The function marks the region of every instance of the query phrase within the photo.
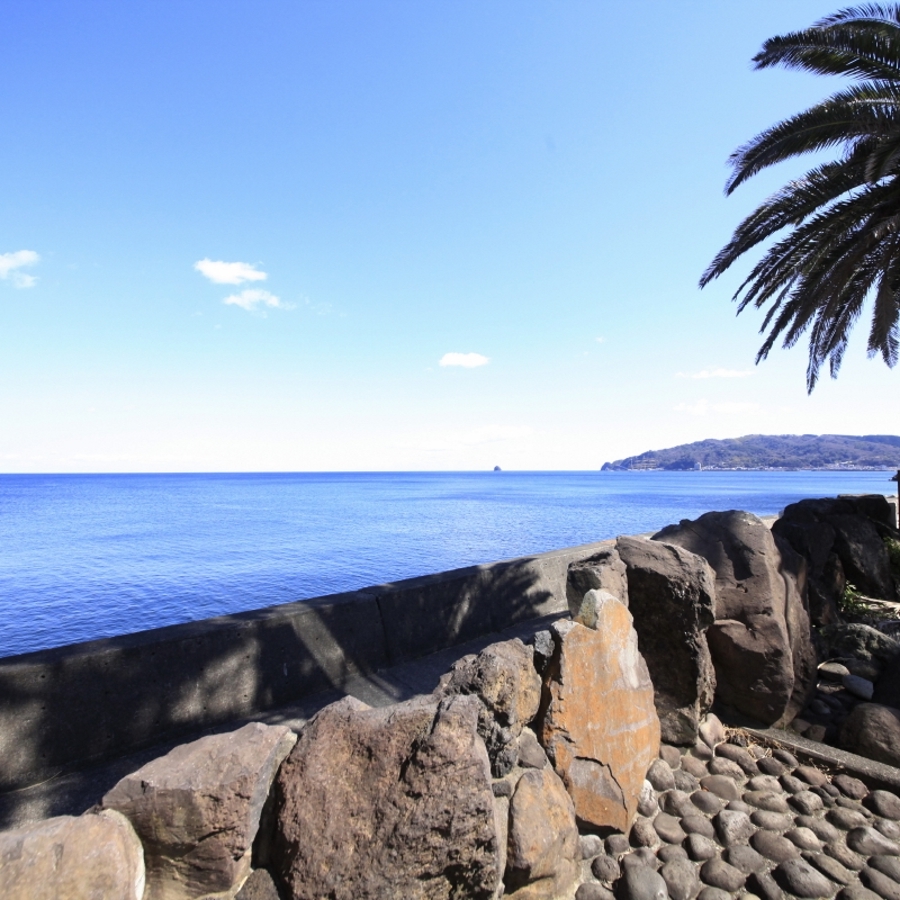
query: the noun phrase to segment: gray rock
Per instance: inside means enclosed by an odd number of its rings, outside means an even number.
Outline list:
[[[656,854],[659,861],[664,864],[677,860],[685,860],[689,859],[688,853],[684,847],[679,845],[666,844],[660,847]]]
[[[579,835],[579,846],[580,858],[583,860],[591,860],[604,853],[604,846],[603,841],[599,836],[593,834]]]
[[[681,764],[681,753],[678,747],[664,743],[660,747],[659,756],[667,762],[674,772],[678,770]]]
[[[745,748],[733,743],[727,743],[717,746],[715,752],[718,757],[724,758],[736,764],[746,776],[751,777],[759,774],[757,762],[749,752]]]
[[[0,833],[0,897],[9,900],[142,900],[145,883],[144,859],[141,845],[130,823],[117,812],[107,811],[96,815],[54,817]]]
[[[587,882],[580,885],[575,893],[575,900],[615,900],[615,895],[611,890],[601,885],[590,882]]]
[[[823,677],[833,681],[840,682],[844,676],[851,674],[849,669],[842,664],[834,661],[827,661],[822,663],[818,667],[818,673]]]
[[[782,900],[783,892],[775,880],[769,872],[763,871],[757,871],[750,875],[746,884],[747,888],[763,900]]]
[[[681,816],[690,814],[696,811],[688,793],[676,789],[667,792],[659,798],[659,805],[664,812],[674,816]]]
[[[735,844],[745,842],[756,830],[748,815],[742,812],[737,812],[729,810],[724,810],[715,815],[714,824],[721,845],[728,847]]]
[[[620,876],[620,867],[617,861],[613,858],[604,854],[605,855],[599,855],[591,862],[591,871],[595,878],[604,883],[611,884],[615,882]]]
[[[726,891],[711,886],[707,886],[702,889],[698,895],[697,900],[731,900],[731,895]]]
[[[640,815],[650,817],[656,814],[659,809],[658,796],[656,791],[648,780],[645,780],[640,794],[638,800],[637,810]]]
[[[663,759],[656,759],[651,764],[648,770],[646,779],[656,791],[662,792],[671,790],[675,788],[674,775],[670,766]]]
[[[686,836],[685,832],[682,828],[679,821],[676,817],[664,812],[660,812],[653,821],[654,828],[661,839],[671,844],[680,844]]]
[[[803,577],[804,563],[786,541],[778,539],[758,517],[741,511],[710,512],[693,521],[684,520],[655,534],[653,539],[679,545],[708,560],[715,573],[716,619],[706,633],[716,672],[716,696],[725,704],[765,724],[787,724],[803,707],[815,683],[817,660],[811,641],[810,620],[797,579]]]
[[[823,649],[829,656],[870,661],[888,662],[900,653],[900,642],[870,626],[856,623],[827,625],[819,630],[818,635],[823,645]],[[853,668],[848,665],[852,672]]]
[[[800,856],[800,851],[792,842],[775,832],[762,830],[755,833],[750,839],[751,846],[764,857],[774,863],[780,863]]]
[[[843,885],[847,885],[853,882],[856,878],[855,874],[831,857],[823,853],[817,853],[811,852],[803,854],[803,858],[835,883]]]
[[[253,870],[236,895],[235,900],[280,900],[277,888],[270,873],[265,869],[261,868]]]
[[[622,875],[617,893],[621,900],[668,900],[668,893],[666,883],[661,875],[649,866],[640,865],[627,867]]]
[[[842,889],[837,896],[838,900],[881,900],[878,894],[865,887],[860,884],[850,885]]]
[[[739,890],[743,887],[746,880],[746,875],[738,869],[719,858],[712,858],[703,863],[700,869],[700,877],[705,884],[725,891],[734,892]]]
[[[809,830],[822,842],[827,843],[836,840],[840,838],[840,831],[833,825],[824,819],[814,816],[805,816],[801,815],[796,817],[795,822],[798,827],[804,828]]]
[[[161,897],[180,891],[191,896],[235,891],[251,872],[251,853],[264,805],[277,770],[297,740],[288,727],[251,723],[233,732],[211,735],[179,746],[120,780],[102,799],[103,808],[117,810],[130,820],[144,847],[148,898]]]
[[[543,768],[548,762],[547,756],[530,728],[524,728],[518,739],[518,764],[524,768]]]
[[[846,841],[849,848],[862,856],[883,855],[890,855],[895,856],[900,855],[900,846],[897,842],[891,841],[870,825],[853,829],[847,833]]]
[[[746,777],[744,772],[738,764],[728,759],[716,756],[709,764],[708,767],[710,774],[725,776],[739,782],[743,782]]]
[[[855,696],[863,700],[867,701],[871,700],[874,692],[874,682],[856,675],[849,674],[844,676],[842,682],[845,689]]]
[[[764,792],[780,793],[784,790],[782,785],[776,777],[772,775],[757,775],[749,778],[746,786],[748,790]]]
[[[779,864],[773,873],[775,878],[788,891],[798,897],[809,898],[828,897],[833,893],[834,887],[832,882],[819,871],[803,859],[792,859]]]
[[[658,870],[660,863],[653,849],[646,847],[641,847],[622,857],[620,864],[623,873],[627,868],[640,867],[651,867],[654,871]]]
[[[629,837],[631,844],[636,847],[651,847],[657,845],[659,838],[651,820],[639,816],[634,822],[631,829]]]
[[[884,835],[888,838],[895,841],[900,840],[900,823],[887,819],[879,818],[874,819],[872,824]]]
[[[869,794],[869,790],[863,782],[853,777],[843,773],[839,773],[832,778],[832,783],[846,796],[851,799],[858,800],[862,800]]]
[[[803,791],[795,794],[790,797],[789,802],[799,814],[809,815],[822,809],[824,804],[822,798],[811,791]]]
[[[799,827],[787,831],[784,836],[802,850],[817,852],[821,850],[822,844],[813,831],[807,828]]]
[[[700,724],[699,729],[699,735],[708,748],[714,748],[727,740],[727,734],[721,721],[714,713],[708,713]]]
[[[773,757],[764,757],[758,761],[757,765],[759,769],[763,774],[777,777],[786,773],[786,767],[783,762]]]
[[[900,798],[895,794],[891,792],[883,790],[876,790],[871,793],[867,799],[867,805],[875,814],[884,818],[896,821],[900,819]]]
[[[789,809],[787,798],[782,794],[771,791],[751,791],[744,791],[743,798],[744,802],[755,808],[777,813],[787,813]]]
[[[767,830],[777,832],[783,832],[792,827],[794,821],[792,817],[787,814],[757,809],[752,813],[750,818],[754,825]]]
[[[709,774],[707,764],[702,760],[691,754],[686,754],[682,759],[682,770],[699,780]]]
[[[700,810],[708,815],[712,815],[716,813],[724,807],[724,801],[713,793],[704,789],[694,792],[691,796],[691,802]]]
[[[718,854],[718,848],[713,840],[703,835],[697,833],[689,834],[685,842],[685,847],[691,859],[695,861],[704,861],[710,859]]]
[[[818,768],[808,765],[800,765],[795,768],[793,775],[803,781],[808,785],[817,786],[821,786],[828,783],[828,776]]]
[[[623,834],[612,834],[607,837],[605,842],[606,846],[606,851],[609,855],[617,858],[628,852],[630,848],[629,839]]]
[[[795,794],[809,789],[809,785],[805,782],[789,774],[787,774],[780,777],[779,780],[785,791],[791,794]]]
[[[888,876],[896,882],[900,883],[900,861],[897,857],[891,856],[875,855],[869,861],[869,866],[874,869]]]
[[[863,827],[868,824],[866,817],[856,810],[844,808],[845,807],[838,806],[826,812],[825,816],[827,821],[836,827],[845,831],[848,831],[854,828]]]
[[[679,769],[674,772],[674,776],[676,789],[687,793],[691,793],[699,788],[699,782],[698,778],[683,769]]]
[[[739,799],[729,801],[726,805],[727,810],[743,813],[748,816],[753,812],[753,807]]]
[[[787,768],[792,770],[798,766],[799,762],[795,756],[789,751],[781,747],[777,747],[772,750],[772,757],[783,763]]]
[[[712,704],[715,688],[715,674],[705,632],[714,620],[715,587],[711,570],[704,560],[678,547],[631,537],[619,537],[615,547],[627,570],[629,603],[642,652],[655,688],[655,702],[660,721],[662,738],[666,743],[690,745],[698,738],[700,723]]]
[[[666,884],[670,900],[693,900],[701,889],[701,884],[694,866],[686,860],[675,860],[664,865],[659,872]]]
[[[900,885],[890,877],[872,868],[866,867],[860,871],[859,876],[860,880],[866,887],[875,892],[884,900],[900,900]]]
[[[826,844],[823,849],[824,853],[836,860],[845,867],[854,871],[859,871],[866,865],[866,858],[853,851],[845,844],[843,840],[839,840]]]
[[[733,779],[720,775],[709,775],[702,779],[700,783],[704,790],[714,794],[723,800],[727,801],[739,799],[740,795],[740,791]]]
[[[701,834],[711,839],[715,839],[715,831],[711,822],[705,816],[693,814],[685,816],[681,819],[681,828],[688,834]]]
[[[616,597],[625,605],[629,606],[628,586],[625,566],[615,548],[607,548],[585,559],[571,563],[568,567],[566,585],[566,593],[569,610],[573,617],[579,614],[585,595],[592,590],[604,590]]]
[[[728,863],[748,875],[753,872],[766,868],[767,863],[764,857],[751,847],[744,844],[729,847],[725,852],[724,857]]]

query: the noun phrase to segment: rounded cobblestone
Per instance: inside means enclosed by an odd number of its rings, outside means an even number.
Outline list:
[[[724,808],[724,801],[715,794],[707,790],[703,789],[695,792],[691,796],[691,802],[702,812],[712,815]]]
[[[862,884],[879,895],[884,900],[900,900],[900,885],[890,877],[871,867],[867,867],[859,872],[859,877]]]
[[[659,798],[659,806],[666,813],[676,816],[684,816],[696,811],[691,801],[690,794],[676,789],[663,793]]]
[[[866,863],[866,858],[853,851],[845,844],[843,840],[839,840],[826,844],[823,849],[823,852],[835,859],[844,866],[854,871],[858,871],[864,867]]]
[[[781,794],[784,789],[777,777],[770,775],[755,775],[749,779],[746,786],[748,790],[757,791],[766,791]]]
[[[889,855],[895,856],[900,855],[900,845],[896,842],[890,840],[873,827],[867,826],[853,829],[847,833],[846,841],[849,848],[862,856]]]
[[[856,874],[842,865],[836,860],[829,856],[823,853],[803,853],[804,859],[837,884],[846,885],[854,882],[856,878]]]
[[[726,850],[724,857],[728,863],[748,875],[753,872],[762,870],[767,867],[767,862],[764,857],[751,847],[745,844],[741,844],[730,848]]]
[[[684,816],[681,820],[681,826],[687,834],[700,834],[711,839],[715,839],[715,830],[711,822],[707,817],[697,814]]]
[[[880,817],[892,820],[900,820],[900,799],[894,794],[888,791],[881,790],[872,791],[866,799],[866,806],[873,812]]]
[[[764,774],[777,777],[786,773],[786,769],[785,764],[773,756],[771,757],[764,757],[756,762],[760,771]]]
[[[824,804],[821,797],[811,791],[802,791],[793,795],[789,801],[791,805],[800,814],[808,815],[823,809]]]
[[[649,866],[641,865],[628,867],[622,876],[617,893],[623,900],[667,900],[668,894],[666,884],[661,875]]]
[[[808,828],[800,827],[796,827],[784,833],[784,836],[802,850],[817,852],[821,850],[822,844],[813,831]]]
[[[773,874],[775,878],[784,888],[797,897],[806,898],[820,898],[830,896],[834,891],[834,883],[804,859],[798,858],[780,863]]]
[[[730,892],[735,892],[742,888],[746,880],[746,875],[738,869],[719,858],[712,858],[704,863],[700,869],[700,877],[705,884]]]
[[[750,844],[754,849],[771,862],[776,864],[800,856],[800,851],[791,841],[776,832],[760,830],[750,838]]]
[[[709,791],[725,801],[735,800],[740,797],[740,791],[734,780],[726,776],[712,774],[701,779],[700,783],[704,790]]]
[[[661,863],[666,863],[681,859],[686,860],[689,858],[686,850],[683,846],[671,844],[666,844],[659,848],[656,854]]]
[[[656,759],[651,764],[647,773],[646,778],[650,782],[654,789],[661,792],[673,789],[675,786],[674,775],[670,766],[663,759]]]
[[[813,832],[818,839],[824,843],[827,843],[839,839],[842,833],[832,824],[825,819],[812,815],[807,816],[799,815],[794,820],[797,827],[806,828]]]
[[[701,883],[695,868],[688,860],[675,860],[664,865],[660,871],[661,876],[665,882],[668,889],[668,893],[671,900],[693,900],[701,889]]]
[[[621,873],[619,863],[612,857],[603,854],[595,858],[591,864],[591,871],[595,878],[604,883],[611,884],[615,882],[619,877]]]
[[[696,834],[689,834],[684,844],[690,858],[696,862],[701,862],[712,858],[718,854],[719,849],[716,843],[711,839],[703,835],[694,833]]]
[[[653,821],[653,826],[658,836],[663,840],[670,844],[679,844],[685,839],[686,834],[682,827],[678,818],[665,812],[660,812]]]
[[[793,826],[794,822],[793,817],[787,814],[757,809],[751,815],[751,821],[759,827],[768,830],[778,832],[784,832]]]
[[[881,856],[873,856],[869,861],[869,866],[881,872],[900,884],[900,858],[892,856]]]
[[[743,799],[745,803],[755,808],[778,813],[787,813],[790,809],[788,801],[782,793],[777,793],[770,791],[764,791],[748,790],[743,795]]]
[[[845,808],[840,806],[836,806],[825,814],[825,820],[845,832],[857,827],[862,827],[868,824],[868,820],[860,813],[855,810]]]
[[[578,887],[575,894],[575,900],[615,900],[615,895],[611,890],[599,884],[591,882],[585,882]]]

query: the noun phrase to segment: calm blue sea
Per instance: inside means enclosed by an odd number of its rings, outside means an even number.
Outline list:
[[[478,473],[75,475],[0,476],[0,657],[18,653],[261,607],[443,570],[591,542],[621,534],[646,532],[715,509],[743,509],[769,515],[800,498],[862,492],[892,492],[889,472],[806,472],[548,473]]]

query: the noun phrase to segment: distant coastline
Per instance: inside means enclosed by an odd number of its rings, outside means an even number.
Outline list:
[[[661,450],[651,450],[635,456],[604,463],[600,471],[691,471],[701,470],[724,471],[876,471],[900,469],[900,435],[807,435],[754,435],[722,440],[710,439]]]

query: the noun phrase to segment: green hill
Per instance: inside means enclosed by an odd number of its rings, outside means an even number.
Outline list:
[[[739,469],[900,469],[900,436],[886,435],[849,436],[843,435],[808,435],[750,435],[734,439],[716,440],[710,439],[656,451],[651,450],[636,456],[604,463],[602,471],[643,470]]]

